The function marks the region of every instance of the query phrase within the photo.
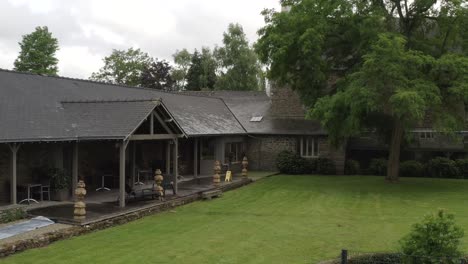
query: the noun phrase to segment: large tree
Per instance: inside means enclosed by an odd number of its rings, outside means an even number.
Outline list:
[[[170,74],[172,69],[168,62],[163,60],[161,61],[156,59],[156,60],[143,69],[140,78],[139,86],[150,88],[162,90],[172,90],[174,87],[174,82]]]
[[[58,61],[56,57],[56,53],[59,48],[58,41],[57,39],[53,37],[47,26],[42,27],[36,27],[34,32],[23,36],[22,41],[19,43],[20,47],[20,53],[14,63],[14,68],[16,71],[27,72],[38,74],[53,75],[57,75],[58,69],[57,65]]]
[[[146,53],[138,49],[129,48],[128,50],[113,50],[111,54],[103,59],[105,65],[97,72],[92,73],[90,79],[93,80],[117,84],[123,84],[133,86],[141,86],[141,75],[144,70],[150,68],[151,63],[153,63],[153,59]]]
[[[172,69],[171,75],[173,80],[175,81],[175,86],[177,90],[184,90],[187,83],[187,74],[190,67],[191,66],[192,54],[185,49],[181,49],[183,50],[178,50],[172,55],[174,60],[175,65]]]
[[[293,0],[282,2],[291,8],[289,12],[264,11],[266,26],[259,31],[260,38],[256,46],[261,60],[269,66],[268,76],[281,84],[288,84],[299,92],[310,107],[310,116],[319,119],[328,131],[332,142],[338,144],[365,131],[375,131],[384,138],[388,137],[389,153],[387,180],[397,182],[401,144],[408,132],[423,120],[426,115],[430,114],[437,130],[447,132],[461,129],[464,121],[464,108],[468,103],[468,69],[466,28],[468,20],[466,0],[446,0],[438,2],[434,0],[368,0],[360,1],[338,0],[334,1],[316,0]]]
[[[209,48],[203,47],[200,54],[196,49],[192,57],[190,67],[187,74],[187,82],[186,89],[189,90],[197,91],[205,89],[210,90],[214,89],[217,78],[216,71],[217,67],[217,63],[213,55],[213,54]]]
[[[263,82],[261,80],[262,76],[261,68],[259,64],[257,56],[252,48],[251,48],[241,25],[237,24],[230,24],[227,32],[224,33],[223,38],[223,45],[214,51],[219,62],[220,70],[220,74],[216,85],[216,89],[221,90],[260,90],[264,87],[260,87]]]

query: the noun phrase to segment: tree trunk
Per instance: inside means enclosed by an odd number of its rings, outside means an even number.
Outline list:
[[[403,139],[403,128],[401,123],[399,120],[395,120],[393,127],[392,132],[391,140],[389,148],[389,157],[387,167],[387,173],[386,180],[390,182],[398,182],[399,178],[400,152],[402,139]]]

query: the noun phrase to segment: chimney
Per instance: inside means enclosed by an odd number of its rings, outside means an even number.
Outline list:
[[[305,119],[305,109],[302,103],[300,96],[288,86],[278,86],[275,82],[271,81],[269,83],[269,95],[271,102],[271,108],[270,113],[273,118],[286,119]]]

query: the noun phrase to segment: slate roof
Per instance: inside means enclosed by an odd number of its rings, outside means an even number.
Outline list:
[[[149,89],[107,84],[83,80],[59,77],[50,77],[4,70],[0,70],[0,142],[55,141],[106,138],[110,139],[123,137],[135,123],[145,118],[145,114],[150,106],[142,101],[160,100],[162,105],[171,113],[176,122],[187,136],[208,135],[245,134],[245,130],[222,100],[218,98],[185,95],[163,92]],[[95,111],[102,111],[102,113],[91,113]]]
[[[132,134],[137,127],[145,120],[159,103],[159,101],[149,100],[147,101],[128,101],[70,102],[64,102],[62,103],[66,119],[71,127],[70,129],[78,140],[82,138],[89,139],[120,139],[125,138]]]
[[[271,112],[272,103],[270,99],[265,92],[249,91],[199,91],[195,92],[184,92],[187,94],[211,97],[215,97],[223,99],[227,105],[249,134],[282,135],[327,135],[326,131],[321,126],[319,121],[312,120],[285,118],[281,119],[272,117]],[[262,120],[259,122],[250,122],[251,118],[255,116],[263,116]]]

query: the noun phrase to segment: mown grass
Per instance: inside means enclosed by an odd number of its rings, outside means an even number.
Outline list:
[[[443,207],[456,215],[457,221],[468,233],[468,181],[456,180],[403,178],[399,184],[385,184],[383,177],[359,176],[294,176],[280,175],[264,179],[243,188],[226,193],[223,198],[207,202],[196,202],[162,214],[152,216],[124,225],[52,244],[45,248],[32,250],[1,260],[4,263],[162,263],[314,263],[337,256],[342,248],[363,251],[392,251],[398,249],[398,240],[409,231],[411,225],[419,220],[426,214]],[[463,248],[468,251],[468,239],[463,239]]]

